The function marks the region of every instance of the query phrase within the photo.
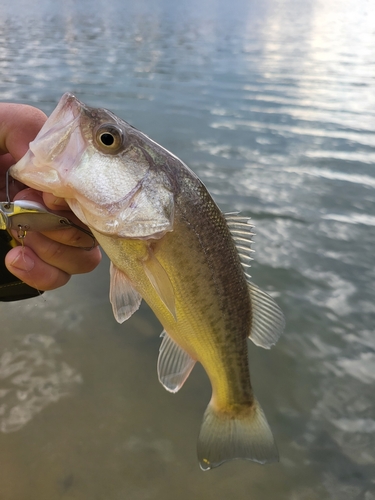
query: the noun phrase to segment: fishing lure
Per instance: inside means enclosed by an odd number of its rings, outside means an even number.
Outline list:
[[[7,201],[0,202],[0,301],[9,301],[38,296],[41,292],[25,284],[9,272],[5,266],[4,259],[8,251],[19,244],[13,235],[12,230],[17,231],[17,237],[23,241],[29,231],[35,231],[40,232],[63,229],[67,229],[73,227],[87,234],[92,237],[92,246],[86,250],[89,250],[95,246],[96,240],[90,231],[77,225],[64,216],[58,215],[49,211],[41,204],[33,201],[25,200],[10,201],[8,191],[8,175],[6,181],[6,195]]]

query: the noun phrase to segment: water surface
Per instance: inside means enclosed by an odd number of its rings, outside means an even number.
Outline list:
[[[90,275],[74,277],[68,285],[36,299],[0,306],[0,500],[56,499],[129,500],[187,499],[375,500],[375,341],[374,337],[375,153],[375,57],[374,6],[371,1],[267,0],[215,0],[65,1],[61,3],[16,1],[1,5],[0,32],[0,99],[28,103],[50,113],[63,93],[70,90],[89,105],[107,107],[183,159],[200,176],[224,212],[238,210],[252,217],[256,229],[255,260],[251,270],[255,282],[274,296],[286,314],[287,328],[278,345],[268,352],[250,345],[250,364],[255,390],[271,425],[281,454],[281,463],[265,467],[237,460],[205,474],[198,469],[195,446],[201,419],[211,393],[204,371],[197,366],[179,395],[167,394],[157,381],[156,366],[161,328],[146,304],[123,326],[114,321],[108,299],[108,260]]]

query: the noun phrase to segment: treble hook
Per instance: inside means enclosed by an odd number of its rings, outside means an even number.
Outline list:
[[[22,225],[18,225],[17,236],[18,238],[22,240],[26,237],[27,231]]]

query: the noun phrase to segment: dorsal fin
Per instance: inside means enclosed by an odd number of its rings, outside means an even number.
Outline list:
[[[242,216],[237,213],[228,213],[224,215],[231,234],[236,246],[243,269],[247,271],[250,266],[253,259],[251,255],[254,251],[251,247],[254,234],[252,230],[254,226],[250,222],[250,217]]]
[[[248,286],[250,295],[252,311],[252,319],[249,337],[255,344],[264,348],[268,349],[275,344],[283,331],[285,326],[285,321],[283,313],[272,297],[255,285],[255,284],[248,281]]]
[[[231,234],[236,246],[248,285],[252,309],[252,320],[249,338],[257,345],[267,349],[276,343],[285,326],[285,321],[283,313],[272,297],[255,285],[250,281],[251,277],[248,273],[248,269],[252,259],[251,255],[254,251],[251,247],[254,234],[252,230],[254,226],[250,222],[250,217],[241,216],[237,213],[228,213],[224,215]]]

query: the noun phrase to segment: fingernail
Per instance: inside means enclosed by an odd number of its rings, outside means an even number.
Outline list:
[[[19,253],[17,257],[11,262],[11,266],[23,271],[30,271],[34,268],[35,263],[33,259],[27,255],[23,253]]]
[[[64,198],[55,198],[52,204],[56,206],[59,206],[66,207],[66,202]]]
[[[31,192],[34,197],[36,194],[41,198],[42,198],[41,194],[37,191],[31,188],[27,188],[21,191],[22,192],[17,193],[17,200],[26,200],[30,199],[30,194]]]

